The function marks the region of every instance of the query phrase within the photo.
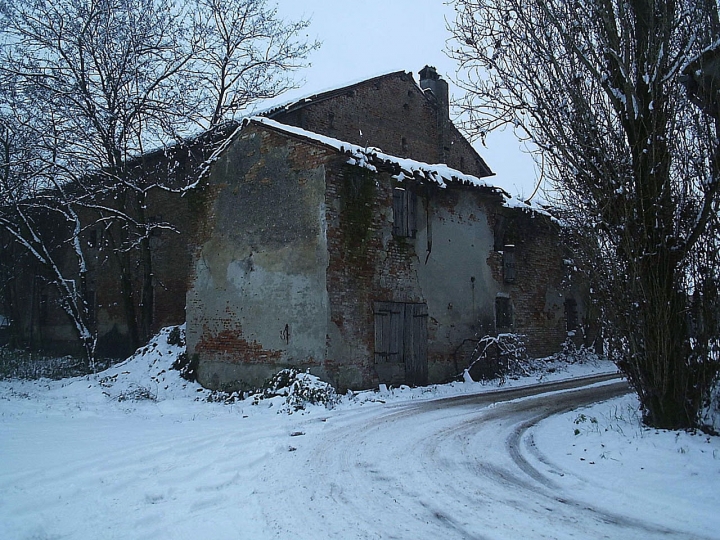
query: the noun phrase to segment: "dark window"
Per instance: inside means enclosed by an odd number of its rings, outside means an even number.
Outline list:
[[[95,318],[97,301],[96,292],[93,290],[88,290],[86,296],[85,301],[87,306],[88,314],[88,321],[94,324]]]
[[[514,283],[516,279],[516,270],[515,245],[505,245],[503,252],[503,274],[505,283]]]
[[[564,306],[565,310],[566,328],[567,332],[572,332],[576,330],[578,325],[578,314],[577,303],[575,299],[566,299]]]
[[[101,245],[102,237],[102,231],[99,229],[90,229],[87,233],[87,243],[89,248],[94,249],[99,249]]]
[[[402,137],[401,140],[401,147],[403,152],[407,152],[408,146],[408,145],[406,137]]]
[[[39,317],[39,324],[47,324],[49,316],[49,299],[47,294],[40,294]]]
[[[494,235],[494,251],[504,251],[506,245],[511,245],[515,246],[521,243],[522,239],[519,229],[519,226],[516,219],[512,217],[508,217],[496,214],[495,218]]]
[[[511,298],[505,297],[497,297],[495,301],[496,329],[501,330],[507,330],[511,329],[513,325]]]
[[[409,237],[414,238],[417,230],[416,219],[416,214],[417,198],[414,192],[408,189],[398,187],[393,190],[393,235],[400,237]]]

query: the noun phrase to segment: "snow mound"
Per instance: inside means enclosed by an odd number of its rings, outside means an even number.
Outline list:
[[[185,325],[163,328],[147,345],[138,349],[133,355],[123,362],[94,376],[104,395],[118,401],[138,401],[142,400],[161,401],[191,397],[195,399],[208,393],[199,384],[184,379],[181,372],[174,368],[185,354]]]

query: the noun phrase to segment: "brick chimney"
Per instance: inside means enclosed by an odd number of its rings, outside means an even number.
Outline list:
[[[435,67],[430,66],[426,66],[419,72],[420,80],[420,87],[424,90],[430,90],[437,102],[440,112],[442,112],[444,119],[449,119],[449,90],[448,83],[439,76]]]

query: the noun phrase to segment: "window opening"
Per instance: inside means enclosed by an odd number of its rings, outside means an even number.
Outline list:
[[[503,268],[504,282],[509,284],[516,282],[516,272],[515,245],[505,245],[503,251]]]
[[[565,310],[566,328],[567,332],[573,332],[577,329],[578,325],[578,314],[577,303],[575,299],[568,298],[564,304]]]
[[[511,302],[509,297],[497,297],[495,301],[496,330],[508,330],[512,329],[513,323]]]
[[[393,190],[393,235],[400,237],[407,237],[414,238],[417,230],[416,219],[417,196],[413,191],[403,188],[398,187]]]

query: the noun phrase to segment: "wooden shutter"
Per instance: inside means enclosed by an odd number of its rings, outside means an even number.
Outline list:
[[[406,384],[413,385],[426,385],[428,377],[427,367],[427,349],[428,335],[427,331],[428,311],[426,304],[405,304],[405,362]]]
[[[417,196],[414,191],[398,187],[393,190],[393,235],[403,237],[415,237],[417,229]]]
[[[406,201],[407,209],[406,213],[407,217],[407,237],[415,238],[417,230],[417,196],[415,192],[406,190]]]
[[[403,315],[402,304],[387,302],[377,302],[375,305],[375,363],[392,363],[403,362]]]
[[[402,188],[395,188],[393,191],[393,235],[403,237],[407,236],[407,207],[406,190]]]
[[[403,383],[413,385],[427,385],[428,372],[427,363],[427,351],[428,333],[427,329],[428,311],[426,304],[417,304],[390,302],[376,302],[374,306],[375,338],[375,361],[377,372],[383,383],[386,376],[394,383]],[[393,367],[389,364],[400,364],[402,365]]]
[[[515,247],[514,245],[505,245],[503,253],[503,265],[504,281],[507,283],[514,283],[516,280],[516,270]]]

